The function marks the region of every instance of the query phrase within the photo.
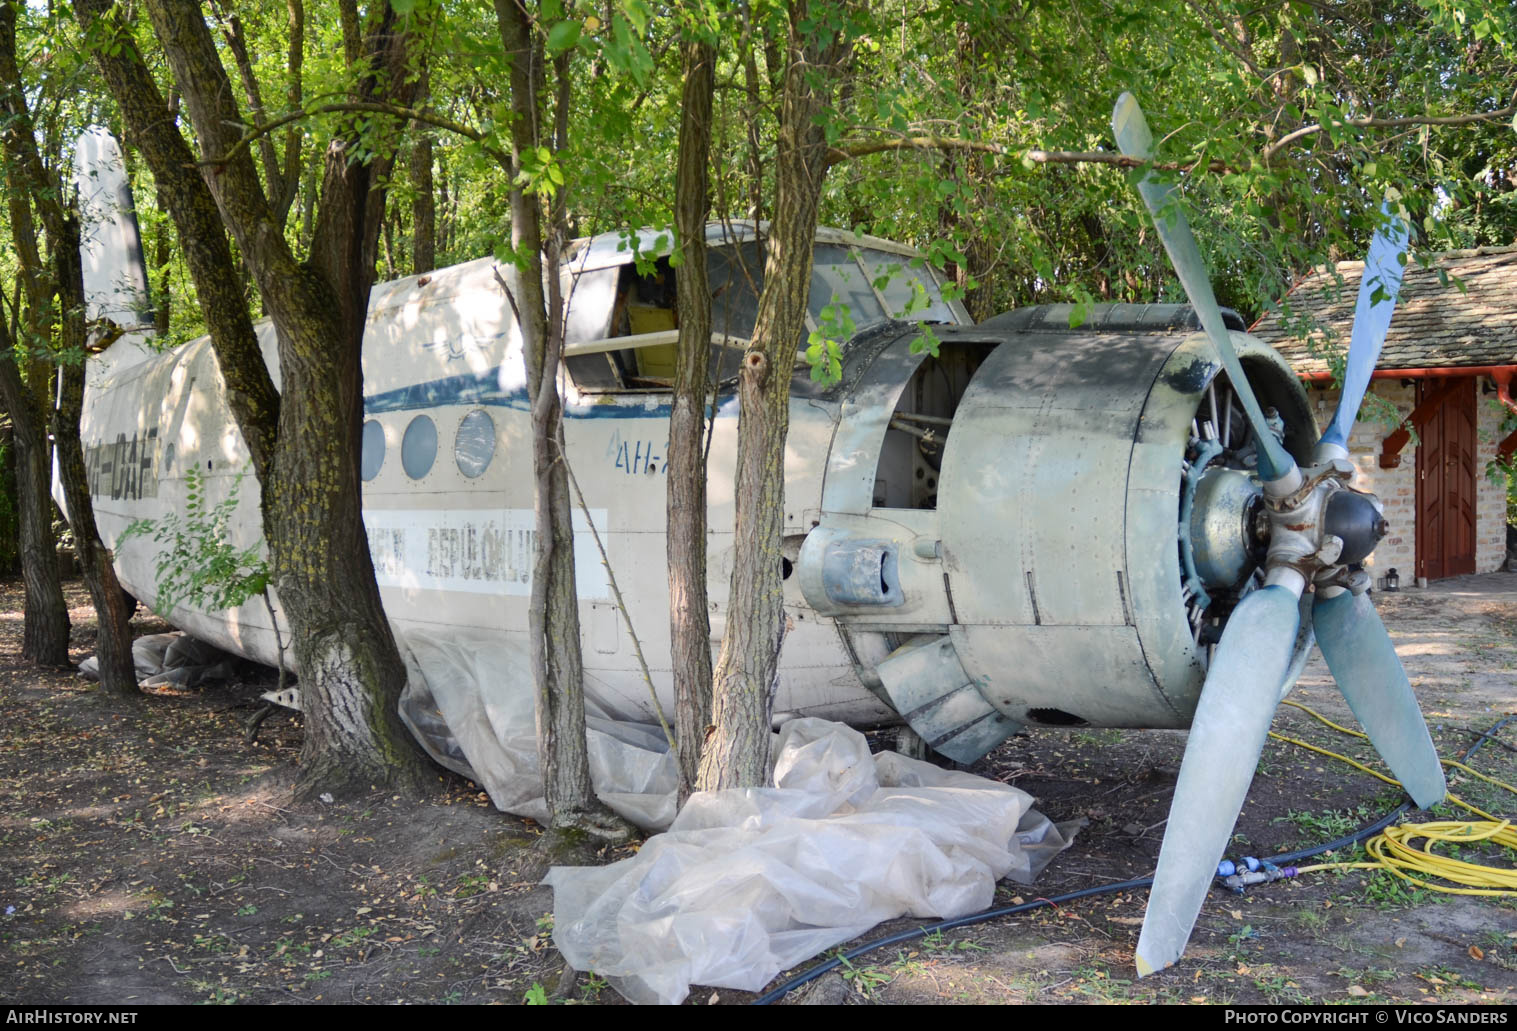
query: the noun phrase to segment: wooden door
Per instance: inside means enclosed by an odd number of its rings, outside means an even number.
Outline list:
[[[1475,572],[1476,510],[1476,379],[1470,376],[1450,383],[1446,380],[1424,379],[1418,381],[1418,402],[1446,387],[1451,391],[1420,432],[1416,461],[1416,575],[1432,580]]]

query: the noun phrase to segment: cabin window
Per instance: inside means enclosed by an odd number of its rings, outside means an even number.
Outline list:
[[[669,391],[673,385],[677,353],[678,326],[676,288],[678,272],[665,257],[640,271],[634,263],[578,274],[569,292],[570,301],[566,335],[566,363],[579,389],[590,392],[625,391]],[[734,378],[758,308],[756,286],[762,283],[762,254],[755,243],[740,247],[711,248],[708,267],[712,300],[713,338],[710,350],[711,373],[718,382]]]
[[[491,416],[482,409],[476,409],[466,414],[460,423],[455,440],[455,460],[460,471],[465,477],[476,478],[484,472],[492,459],[496,443],[495,428]]]
[[[407,476],[414,480],[419,480],[425,477],[434,464],[437,448],[437,432],[433,421],[428,415],[419,415],[412,419],[404,434],[402,442],[402,463]]]
[[[383,428],[377,420],[372,419],[365,422],[362,433],[361,462],[361,477],[364,482],[372,481],[378,474],[384,462],[386,445]]]
[[[819,321],[823,309],[830,304],[846,305],[848,315],[857,330],[887,317],[882,301],[850,248],[832,244],[818,244],[815,249],[808,307],[813,318]]]
[[[925,267],[919,269],[911,267],[911,258],[903,254],[872,250],[860,253],[860,261],[885,302],[886,309],[891,318],[938,323],[952,323],[956,321],[947,303],[942,300],[937,285]]]

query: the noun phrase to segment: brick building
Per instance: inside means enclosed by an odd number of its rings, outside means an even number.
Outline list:
[[[1510,390],[1517,363],[1517,246],[1454,252],[1433,256],[1431,267],[1408,264],[1397,308],[1371,384],[1371,393],[1386,404],[1365,403],[1348,445],[1360,473],[1354,484],[1381,497],[1392,530],[1366,565],[1378,579],[1394,566],[1405,583],[1418,576],[1430,579],[1500,569],[1506,556],[1506,485],[1486,475],[1492,460],[1517,450],[1517,434],[1500,431],[1508,411],[1517,412]],[[1347,348],[1364,263],[1339,263],[1335,273],[1317,273],[1292,288],[1281,310],[1265,316],[1250,331],[1278,349],[1304,378],[1320,426],[1330,419],[1338,401],[1326,356]]]

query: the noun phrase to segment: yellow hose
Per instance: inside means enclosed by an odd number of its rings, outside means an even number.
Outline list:
[[[1510,821],[1496,817],[1449,793],[1448,800],[1483,819],[1476,821],[1440,821],[1392,826],[1364,843],[1372,861],[1315,864],[1296,868],[1298,873],[1335,869],[1382,869],[1405,881],[1433,891],[1451,894],[1490,896],[1517,896],[1517,870],[1486,866],[1435,854],[1434,845],[1486,842],[1517,852],[1517,832]],[[1399,788],[1400,782],[1349,757],[1293,737],[1271,732],[1270,737],[1340,761]],[[1367,740],[1366,735],[1326,718],[1303,704],[1287,700],[1284,704],[1297,708],[1340,733]],[[1441,763],[1517,795],[1517,787],[1475,771],[1460,761],[1441,759]],[[1432,883],[1421,877],[1434,877],[1463,887]],[[1410,844],[1418,839],[1425,842],[1420,849]]]

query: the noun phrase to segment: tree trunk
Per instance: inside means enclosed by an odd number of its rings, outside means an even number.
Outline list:
[[[436,268],[436,200],[434,195],[433,166],[433,148],[431,132],[419,123],[412,123],[415,134],[409,157],[408,171],[414,194],[412,209],[412,274],[420,274]],[[418,92],[417,103],[422,104],[427,100],[428,80],[424,70]]]
[[[818,203],[827,165],[825,128],[818,123],[848,47],[835,35],[825,42],[814,38],[806,0],[793,0],[789,7],[789,27],[781,113],[775,160],[776,196],[753,340],[740,368],[740,423],[735,484],[736,508],[735,552],[725,636],[714,676],[713,703],[714,729],[707,739],[699,770],[699,789],[761,786],[768,781],[771,712],[779,652],[786,626],[781,583],[781,545],[784,511],[784,457],[789,411],[789,387],[808,304]]]
[[[68,650],[70,623],[60,584],[56,544],[52,529],[49,487],[51,469],[45,420],[34,402],[32,391],[22,382],[14,358],[14,343],[0,318],[0,395],[11,417],[16,466],[16,501],[18,512],[18,540],[25,596],[22,658],[41,666],[66,666],[70,663]]]
[[[13,232],[33,314],[40,313],[54,295],[58,303],[56,353],[65,356],[83,355],[86,341],[79,227],[76,219],[62,208],[62,185],[41,159],[16,60],[16,7],[0,4],[0,105],[5,116],[5,165]],[[60,473],[80,565],[96,609],[98,626],[97,651],[100,681],[105,691],[125,696],[139,693],[131,653],[131,606],[111,567],[111,556],[98,537],[78,433],[84,381],[82,358],[60,363],[61,395],[52,425]],[[31,206],[36,205],[50,249],[50,271],[42,265],[35,244]],[[56,584],[56,556],[46,549],[33,560],[54,564],[50,575]],[[34,509],[28,517],[51,523],[44,500],[40,514]],[[39,439],[31,449],[34,462],[46,449]],[[34,523],[33,535],[51,536]],[[56,611],[43,619],[56,624]],[[65,630],[62,657],[67,662]]]
[[[231,412],[250,451],[254,472],[261,484],[269,482],[279,411],[279,396],[263,360],[220,213],[195,164],[195,159],[152,75],[131,44],[128,28],[116,22],[111,0],[76,0],[74,12],[87,36],[101,32],[112,37],[93,54],[124,117],[130,138],[153,172],[160,194],[160,204],[171,215],[215,350]],[[271,536],[265,519],[265,537]],[[267,513],[268,497],[262,501]]]
[[[712,130],[715,46],[692,38],[682,45],[684,78],[675,188],[675,216],[682,257],[676,280],[679,321],[678,355],[670,422],[667,479],[667,555],[680,801],[689,796],[698,776],[701,749],[711,720],[712,668],[706,574],[707,491],[704,441],[706,396],[712,324],[705,227],[709,207],[708,170]]]
[[[95,609],[98,626],[96,648],[101,688],[111,694],[126,697],[140,695],[133,658],[130,622],[135,605],[116,578],[111,553],[100,539],[94,516],[79,431],[85,384],[85,366],[82,358],[60,364],[61,389],[53,429],[56,442],[59,471],[80,566]],[[52,239],[61,313],[59,347],[61,354],[83,355],[85,346],[84,299],[78,222],[68,215]]]
[[[384,193],[372,185],[387,176],[391,159],[352,160],[357,137],[345,134],[329,144],[310,264],[296,262],[245,149],[204,177],[276,324],[283,388],[268,477],[261,475],[274,581],[291,623],[293,651],[300,669],[306,734],[295,797],[363,790],[375,785],[419,790],[424,780],[422,755],[399,720],[396,705],[406,675],[381,607],[361,515],[357,444],[362,420],[361,345]],[[200,6],[188,0],[155,0],[148,8],[203,148],[211,155],[227,154],[242,132],[242,121]],[[406,104],[410,97],[402,69],[407,48],[389,5],[380,6],[363,41],[369,47],[358,99]]]
[[[559,191],[544,235],[539,197],[525,192],[518,177],[524,152],[552,143],[561,150],[567,123],[568,91],[567,62],[558,63],[559,138],[553,141],[544,127],[545,54],[541,38],[534,35],[533,17],[520,0],[494,0],[504,51],[511,58],[512,158],[510,199],[512,244],[520,262],[511,300],[521,327],[533,431],[536,532],[529,624],[531,660],[536,694],[537,739],[552,827],[613,839],[629,837],[633,830],[595,797],[590,777],[585,732],[581,642],[574,568],[572,523],[558,382],[563,346],[563,312],[558,273],[565,196]],[[549,271],[546,298],[543,291],[545,266]]]

